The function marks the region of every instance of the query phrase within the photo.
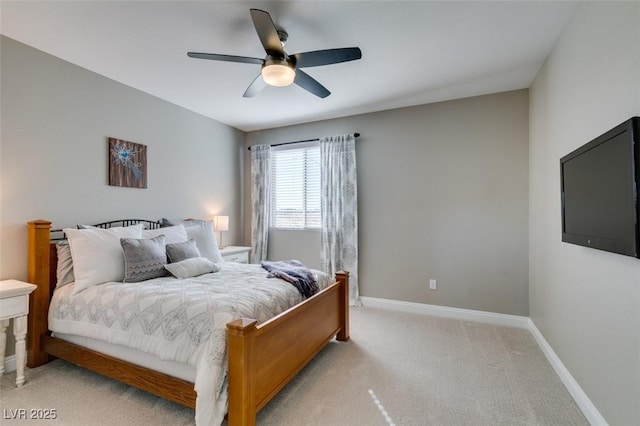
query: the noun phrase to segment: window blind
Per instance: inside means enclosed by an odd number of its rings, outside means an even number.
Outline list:
[[[285,229],[319,229],[321,225],[321,212],[320,189],[321,172],[320,165],[320,147],[318,142],[298,144],[294,147],[286,146],[272,150],[271,227]]]

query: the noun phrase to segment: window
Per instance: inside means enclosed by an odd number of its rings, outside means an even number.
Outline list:
[[[317,142],[310,144],[297,144],[293,147],[276,148],[272,150],[271,211],[271,227],[285,229],[317,229],[321,228],[320,173],[320,147]]]

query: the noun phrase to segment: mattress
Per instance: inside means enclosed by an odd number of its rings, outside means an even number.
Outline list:
[[[54,337],[95,351],[121,360],[178,378],[194,383],[196,376],[196,368],[190,365],[166,360],[162,360],[156,356],[135,349],[120,345],[113,344],[99,340],[70,334],[60,333],[53,333]]]

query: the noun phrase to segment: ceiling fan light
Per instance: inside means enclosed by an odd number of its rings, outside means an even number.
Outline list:
[[[295,78],[295,70],[291,67],[287,65],[277,64],[271,64],[263,67],[261,72],[263,78],[266,83],[272,86],[282,87],[292,84]]]

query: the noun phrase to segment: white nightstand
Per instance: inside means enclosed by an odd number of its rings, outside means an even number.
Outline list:
[[[226,246],[228,247],[221,248],[220,252],[223,258],[226,262],[249,263],[249,253],[251,249],[250,247],[236,246]]]
[[[4,362],[6,346],[6,331],[9,325],[10,320],[13,319],[13,331],[16,341],[15,347],[16,371],[16,386],[22,386],[25,381],[24,373],[26,349],[27,317],[29,309],[29,294],[36,289],[35,285],[14,280],[7,280],[5,281],[0,281],[0,375],[4,374]]]

